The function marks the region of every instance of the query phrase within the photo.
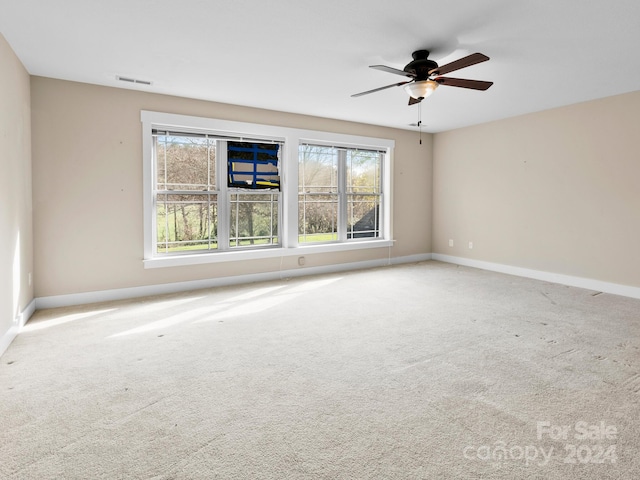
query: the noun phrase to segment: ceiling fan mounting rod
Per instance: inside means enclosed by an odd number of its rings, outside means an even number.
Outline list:
[[[439,67],[435,61],[427,59],[430,53],[428,50],[417,50],[412,53],[413,61],[409,62],[404,68],[405,72],[415,75],[415,80],[420,81],[429,79],[430,75],[429,72]]]
[[[424,59],[425,61],[428,57],[431,51],[424,49],[420,49],[422,50],[417,50],[412,53],[412,58],[415,60]]]

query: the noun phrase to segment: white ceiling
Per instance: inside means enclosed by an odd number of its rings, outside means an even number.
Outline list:
[[[640,90],[640,58],[635,51],[640,43],[640,0],[587,1],[583,0],[234,0],[0,0],[0,30],[30,73],[35,75],[214,101],[403,128],[417,122],[421,108],[424,131],[437,132],[612,95]],[[475,52],[487,54],[492,60],[454,72],[448,76],[494,81],[494,85],[485,92],[443,86],[418,106],[407,106],[408,96],[400,86],[353,99],[351,94],[402,81],[403,77],[367,68],[374,63],[402,69],[411,59],[412,51],[424,48],[441,65]],[[152,86],[130,85],[116,80],[117,75],[152,81]]]

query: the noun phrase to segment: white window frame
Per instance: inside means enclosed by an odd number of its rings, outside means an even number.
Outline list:
[[[144,268],[154,268],[279,257],[389,247],[393,245],[392,226],[392,163],[395,144],[394,140],[378,138],[292,128],[149,111],[142,110],[141,114],[143,158],[143,192]],[[160,255],[155,253],[156,232],[154,203],[155,173],[152,131],[154,128],[209,132],[218,135],[258,141],[271,140],[283,143],[281,162],[281,209],[279,223],[280,246],[265,248],[197,252],[192,254]],[[351,239],[340,242],[309,244],[298,244],[298,145],[312,144],[384,151],[382,173],[382,224],[379,238]]]

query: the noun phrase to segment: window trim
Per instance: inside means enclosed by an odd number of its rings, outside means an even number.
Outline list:
[[[145,268],[153,268],[269,258],[389,247],[393,245],[392,224],[392,166],[395,141],[388,139],[292,128],[142,110],[141,114],[143,162],[143,219],[144,241],[143,263]],[[275,141],[282,143],[281,194],[282,198],[279,234],[281,238],[281,246],[248,250],[205,252],[167,256],[157,256],[153,250],[155,234],[154,226],[153,193],[154,186],[153,169],[153,148],[152,129],[200,130],[220,135],[255,141]],[[380,238],[320,244],[298,244],[298,146],[304,143],[341,147],[380,150],[386,152],[383,159],[382,200],[383,212]]]

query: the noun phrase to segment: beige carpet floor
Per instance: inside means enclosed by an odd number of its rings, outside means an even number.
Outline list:
[[[346,273],[301,278],[37,312],[0,360],[0,479],[608,479],[640,479],[640,301],[627,298],[436,262],[425,262]]]

